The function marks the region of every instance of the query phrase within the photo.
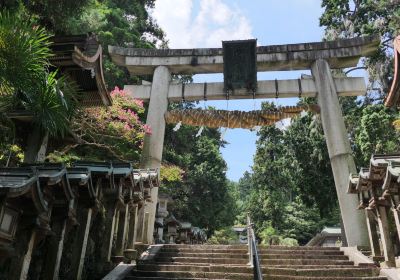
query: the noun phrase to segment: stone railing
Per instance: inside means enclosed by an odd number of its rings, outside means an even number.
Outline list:
[[[400,221],[399,217],[400,205],[400,154],[394,155],[372,155],[369,168],[361,168],[359,174],[350,174],[348,192],[358,194],[359,200],[358,209],[365,212],[372,257],[377,261],[381,261],[382,267],[396,267],[396,260],[400,254]]]
[[[87,275],[91,279],[99,278],[112,269],[117,262],[124,261],[129,262],[137,257],[135,244],[145,244],[151,242],[146,240],[146,221],[145,204],[150,198],[151,188],[159,186],[158,170],[135,170],[130,163],[90,162],[76,162],[70,169],[61,164],[51,164],[33,165],[15,168],[0,168],[0,195],[1,199],[0,226],[0,279],[80,279]]]

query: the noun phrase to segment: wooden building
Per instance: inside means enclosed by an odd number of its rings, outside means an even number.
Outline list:
[[[367,222],[370,245],[373,258],[377,261],[381,261],[383,266],[390,267],[400,267],[398,263],[400,255],[400,220],[399,216],[400,206],[400,154],[390,154],[386,155],[373,155],[371,158],[369,168],[361,168],[359,174],[351,174],[349,180],[348,193],[353,194],[358,194],[359,200],[358,211],[364,211]]]
[[[145,220],[140,211],[144,205],[146,184],[149,188],[158,187],[158,170],[134,170],[130,163],[93,162],[76,162],[71,169],[59,164],[39,164],[13,168],[0,168],[0,193],[2,201],[0,215],[0,278],[9,279],[80,279],[85,275],[90,275],[90,279],[96,279],[110,271],[115,264],[121,261],[129,262],[136,257],[135,244],[141,226],[138,221]]]

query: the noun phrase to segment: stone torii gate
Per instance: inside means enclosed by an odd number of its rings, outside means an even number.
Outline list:
[[[229,99],[292,97],[317,97],[323,127],[334,177],[340,208],[348,246],[368,246],[368,238],[365,218],[361,214],[353,211],[358,205],[357,196],[346,194],[349,174],[357,171],[351,154],[350,143],[339,103],[338,96],[356,96],[365,95],[366,91],[364,78],[334,78],[330,69],[339,69],[357,66],[360,57],[373,53],[379,44],[379,39],[375,37],[361,37],[334,41],[257,47],[256,52],[257,71],[303,70],[311,69],[313,79],[259,81],[256,92],[250,95],[245,91],[237,90]],[[171,81],[171,74],[189,74],[220,73],[224,71],[223,48],[201,49],[140,49],[109,46],[109,52],[114,62],[121,66],[125,66],[132,75],[153,75],[152,84],[134,85],[126,85],[125,88],[131,96],[149,101],[147,124],[151,126],[153,133],[145,139],[142,157],[141,168],[159,168],[161,164],[165,127],[164,115],[167,111],[168,102],[184,100],[190,101],[199,100],[219,100],[227,98],[227,93],[224,89],[224,83],[195,83],[185,85]],[[152,240],[158,192],[157,188],[152,189],[152,202],[148,203],[140,215],[149,219],[146,223],[147,238],[141,242],[149,245]]]

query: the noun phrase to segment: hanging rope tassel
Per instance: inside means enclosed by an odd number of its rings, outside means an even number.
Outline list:
[[[204,126],[200,127],[200,128],[195,137],[197,137],[201,136],[202,133],[204,129]]]
[[[229,128],[225,128],[223,132],[221,133],[220,140],[223,141],[226,133],[228,129]]]
[[[182,121],[179,121],[173,129],[174,132],[175,130],[175,132],[179,130],[182,124]]]

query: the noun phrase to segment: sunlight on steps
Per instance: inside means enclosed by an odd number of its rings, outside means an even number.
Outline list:
[[[126,279],[151,280],[188,279],[227,279],[248,280],[253,279],[253,270],[248,264],[247,245],[164,245],[152,260],[140,261],[136,269]],[[289,280],[323,279],[328,280],[351,279],[386,280],[386,277],[378,277],[379,271],[375,266],[356,266],[337,248],[307,247],[263,246],[259,248],[264,280],[284,279]]]

